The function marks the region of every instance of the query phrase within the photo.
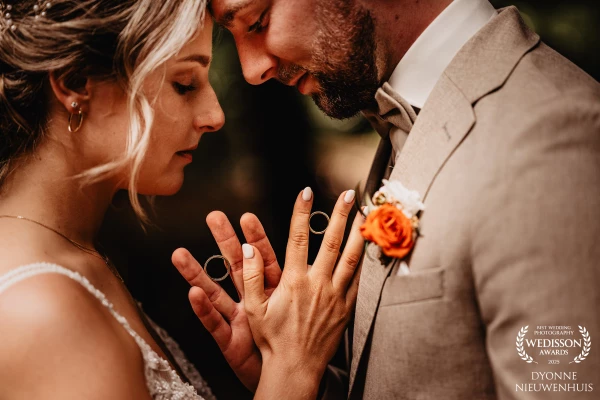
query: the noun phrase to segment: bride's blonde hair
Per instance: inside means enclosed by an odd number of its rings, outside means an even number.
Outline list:
[[[121,84],[127,94],[130,125],[126,151],[121,158],[96,167],[81,174],[84,183],[97,182],[124,168],[130,168],[129,195],[133,208],[143,221],[147,221],[147,216],[140,204],[136,189],[140,168],[147,150],[154,113],[149,99],[145,97],[141,89],[146,77],[178,52],[196,34],[204,19],[207,0],[45,0],[18,0],[9,6],[1,1],[0,30],[0,186],[15,167],[18,159],[31,152],[44,136],[49,114],[49,74],[52,73],[74,87],[85,77],[114,80]]]

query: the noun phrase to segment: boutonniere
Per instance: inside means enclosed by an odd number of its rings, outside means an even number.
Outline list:
[[[370,200],[367,196],[366,222],[359,228],[365,239],[378,245],[386,256],[401,259],[405,257],[411,250],[419,234],[419,212],[425,209],[418,192],[410,190],[397,181],[382,180],[383,185],[373,196]]]

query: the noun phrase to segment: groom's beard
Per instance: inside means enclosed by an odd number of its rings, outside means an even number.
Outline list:
[[[309,69],[296,64],[280,65],[277,74],[278,81],[288,84],[301,73],[306,71],[319,82],[319,91],[312,95],[313,100],[324,113],[333,118],[341,119],[348,118],[373,105],[379,84],[375,62],[375,25],[368,11],[357,5],[351,0],[330,0],[317,3],[316,11],[321,29],[314,44],[313,60]]]
[[[295,64],[280,65],[277,74],[280,81],[287,84],[305,70],[317,80],[320,87],[318,92],[312,95],[313,100],[324,113],[333,118],[340,119],[348,118],[373,105],[375,94],[379,86],[375,55],[375,28],[373,20],[368,11],[357,5],[351,0],[329,0],[317,2],[316,13],[321,29],[314,44],[313,60],[309,69]]]
[[[376,44],[374,22],[369,12],[352,0],[329,0],[317,2],[316,12],[321,30],[316,41],[313,62],[315,70],[312,74],[320,84],[320,91],[312,96],[318,107],[330,117],[340,119],[352,117],[362,110],[367,108],[373,104],[375,94],[379,86],[375,55]]]

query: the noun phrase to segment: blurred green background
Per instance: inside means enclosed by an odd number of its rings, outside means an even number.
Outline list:
[[[212,338],[204,329],[192,311],[187,300],[188,285],[170,263],[171,252],[179,247],[186,247],[202,262],[219,251],[205,223],[205,217],[211,210],[222,210],[228,215],[243,242],[238,220],[245,211],[255,213],[262,221],[280,261],[283,262],[292,207],[297,194],[306,186],[311,186],[315,193],[315,210],[331,211],[338,194],[365,180],[379,138],[362,117],[339,122],[324,117],[309,100],[298,94],[295,89],[273,82],[257,87],[250,86],[244,81],[233,42],[228,32],[219,32],[215,49],[215,60],[211,71],[212,79],[226,116],[226,125],[221,131],[203,136],[193,164],[186,168],[186,181],[181,191],[175,196],[157,199],[154,220],[157,226],[146,233],[139,227],[129,207],[124,192],[117,196],[104,224],[100,240],[123,274],[129,287],[149,315],[172,334],[220,399],[248,399],[252,396],[238,381],[226,363]],[[600,38],[598,27],[600,20],[600,8],[597,1],[581,1],[526,0],[517,2],[491,1],[498,8],[513,4],[519,8],[528,24],[538,32],[544,41],[581,67],[596,79],[600,79]],[[311,236],[310,260],[315,258],[321,237]],[[233,295],[233,286],[227,281],[223,286]]]

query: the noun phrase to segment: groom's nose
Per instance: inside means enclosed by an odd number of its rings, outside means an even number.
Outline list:
[[[247,82],[253,85],[259,85],[276,76],[278,58],[267,52],[264,43],[247,43],[238,44],[238,51],[244,77]]]

